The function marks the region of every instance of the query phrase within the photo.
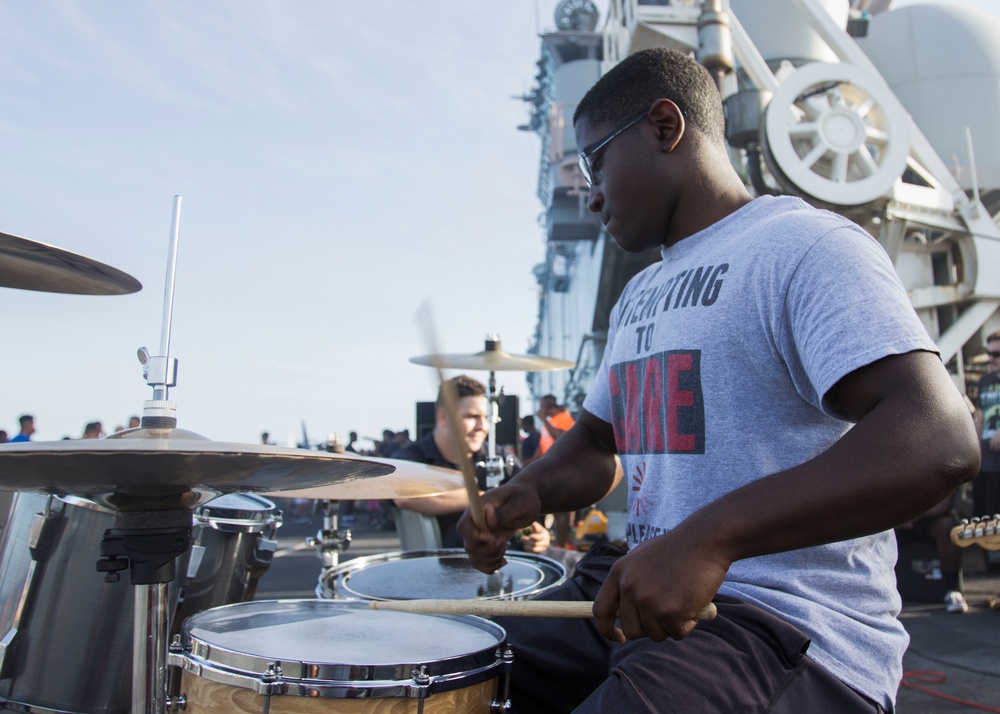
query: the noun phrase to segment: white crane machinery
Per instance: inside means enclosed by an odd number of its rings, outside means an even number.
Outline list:
[[[963,390],[970,363],[984,351],[983,336],[1000,325],[1000,170],[1000,16],[957,3],[894,6],[890,0],[610,0],[605,26],[597,30],[595,8],[589,0],[562,0],[556,12],[558,31],[544,34],[538,90],[527,98],[535,104],[532,126],[544,139],[539,195],[546,207],[548,261],[535,269],[543,288],[536,347],[544,353],[580,362],[561,384],[533,382],[533,392],[562,392],[571,406],[582,401],[600,354],[609,305],[598,292],[618,294],[626,278],[643,266],[615,254],[601,228],[585,212],[582,177],[577,173],[571,119],[576,103],[597,77],[627,55],[654,46],[690,51],[714,76],[724,99],[730,157],[752,193],[791,194],[849,217],[870,232],[887,250],[925,327]]]

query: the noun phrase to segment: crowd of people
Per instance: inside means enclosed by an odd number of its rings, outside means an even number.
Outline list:
[[[18,417],[18,432],[12,437],[7,429],[0,429],[0,443],[12,443],[32,441],[36,431],[35,416],[31,414],[24,414]],[[61,440],[68,440],[76,438],[83,439],[99,439],[107,435],[102,422],[96,421],[88,422],[82,427],[80,436],[63,435]],[[116,425],[112,431],[115,433],[128,429],[138,428],[140,424],[140,418],[134,415],[129,417],[127,427],[123,424]]]

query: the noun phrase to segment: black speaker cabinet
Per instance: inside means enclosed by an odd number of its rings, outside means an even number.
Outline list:
[[[517,446],[520,440],[519,435],[519,398],[515,395],[505,395],[499,411],[501,421],[496,426],[496,440],[498,446]]]
[[[416,402],[416,440],[421,438],[433,430],[436,420],[436,409],[435,402]]]

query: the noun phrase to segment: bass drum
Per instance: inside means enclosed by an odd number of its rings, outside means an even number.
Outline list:
[[[457,548],[425,551],[402,551],[357,558],[321,573],[316,591],[317,597],[370,600],[444,599],[507,599],[516,600],[534,598],[562,583],[566,577],[566,569],[557,561],[535,554],[511,552],[506,553],[507,564],[494,573],[487,575],[472,567],[464,550]]]
[[[182,626],[181,648],[172,648],[168,662],[182,672],[180,692],[186,703],[185,714],[224,712],[286,714],[418,714],[488,714],[492,711],[505,711],[507,680],[513,660],[502,627],[479,617],[427,615],[369,610],[364,603],[323,600],[265,600],[223,606],[189,617]]]
[[[171,633],[177,634],[184,619],[194,614],[223,605],[253,600],[259,580],[270,566],[276,548],[275,531],[282,523],[282,514],[270,500],[251,493],[236,493],[218,497],[194,510],[191,557]]]
[[[104,531],[113,527],[114,513],[90,500],[21,492],[14,495],[0,544],[0,711],[69,712],[80,714],[129,714],[131,703],[132,648],[134,590],[126,576],[110,584],[96,567]],[[176,603],[179,587],[167,588],[171,608]],[[178,573],[186,567],[186,555],[177,561]]]

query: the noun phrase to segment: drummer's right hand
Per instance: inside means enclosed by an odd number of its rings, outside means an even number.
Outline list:
[[[458,532],[462,537],[471,564],[480,571],[487,573],[495,572],[506,563],[504,556],[509,541],[515,532],[531,524],[539,511],[539,500],[532,489],[508,484],[490,490],[482,495],[485,524],[485,529],[476,528],[468,509],[462,516],[457,525]]]

